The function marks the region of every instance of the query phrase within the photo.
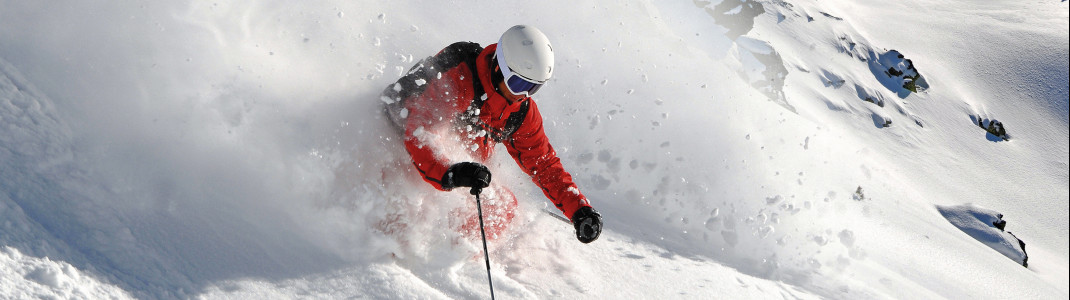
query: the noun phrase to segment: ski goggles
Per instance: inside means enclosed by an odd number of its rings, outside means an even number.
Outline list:
[[[498,62],[499,68],[503,75],[503,79],[510,92],[515,95],[522,95],[530,97],[536,93],[543,85],[543,83],[539,83],[525,78],[518,74],[514,73],[505,61],[503,51],[496,51],[496,58]]]

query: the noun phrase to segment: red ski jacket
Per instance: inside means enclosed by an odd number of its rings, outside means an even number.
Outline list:
[[[447,47],[434,56],[424,59],[399,80],[384,90],[381,100],[387,103],[387,113],[395,124],[404,130],[404,142],[416,168],[426,182],[441,190],[448,190],[452,187],[443,187],[443,177],[452,163],[474,160],[484,162],[492,155],[496,143],[503,143],[509,153],[523,170],[565,216],[571,217],[580,207],[591,206],[564,168],[544,132],[543,120],[535,101],[529,97],[511,104],[496,90],[491,77],[495,75],[492,60],[497,45],[493,44],[483,48],[476,43],[460,42]]]

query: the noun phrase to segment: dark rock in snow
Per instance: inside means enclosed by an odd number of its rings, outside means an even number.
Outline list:
[[[888,52],[882,53],[870,53],[871,57],[869,60],[871,70],[877,78],[885,87],[894,92],[898,93],[901,98],[905,98],[911,92],[920,92],[929,88],[928,83],[915,67],[910,59],[906,59],[902,54],[895,50],[889,50]]]
[[[992,141],[1009,141],[1010,137],[1007,132],[1003,123],[997,120],[974,115],[970,116],[974,124],[988,132],[988,139]]]

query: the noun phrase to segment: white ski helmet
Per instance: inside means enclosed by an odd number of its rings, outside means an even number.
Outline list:
[[[498,43],[495,55],[504,76],[503,79],[507,82],[511,92],[515,94],[532,94],[551,78],[553,72],[554,54],[548,38],[539,30],[533,26],[517,25],[504,32]],[[522,79],[528,83],[519,82],[518,79]],[[518,78],[510,78],[517,74]]]

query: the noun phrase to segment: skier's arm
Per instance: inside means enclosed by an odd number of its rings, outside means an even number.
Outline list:
[[[437,189],[445,191],[451,188],[444,185],[443,179],[449,167],[449,163],[434,154],[433,136],[423,122],[414,121],[410,120],[406,126],[405,139],[404,144],[412,159],[413,164],[420,173],[423,179]],[[417,115],[409,115],[410,118],[421,118],[425,116]]]
[[[504,142],[508,151],[526,173],[532,178],[533,182],[541,188],[544,193],[564,215],[572,219],[574,213],[582,207],[590,207],[589,203],[573,181],[571,175],[566,171],[544,132],[542,117],[533,101],[524,122],[512,136]]]
[[[448,46],[434,56],[426,58],[416,65],[404,76],[386,90],[384,94],[403,103],[405,108],[402,112],[405,125],[405,146],[423,179],[438,190],[451,190],[455,184],[448,176],[451,165],[447,159],[435,153],[441,147],[436,137],[437,132],[435,126],[448,126],[452,113],[461,109],[458,105],[459,101],[442,101],[452,98],[471,98],[470,91],[453,86],[448,83],[452,81],[460,82],[474,78],[467,66],[461,65],[465,57],[473,52],[478,53],[479,48],[477,44],[461,42]]]

